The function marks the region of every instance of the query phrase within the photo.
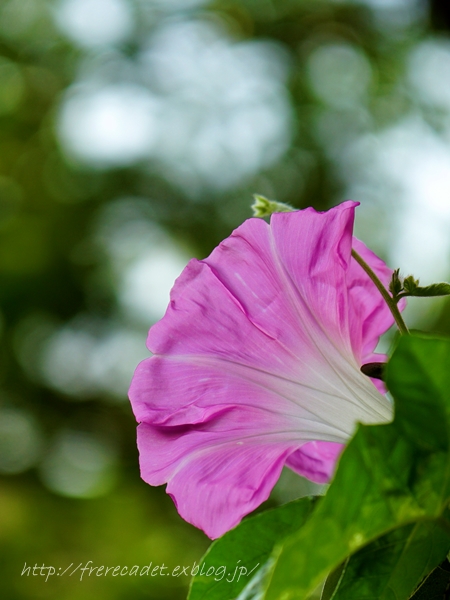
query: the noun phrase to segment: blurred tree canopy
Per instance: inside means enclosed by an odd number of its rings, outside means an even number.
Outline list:
[[[193,564],[209,543],[202,534],[183,522],[162,489],[151,489],[139,480],[134,420],[125,394],[135,366],[145,355],[146,330],[163,315],[170,287],[190,257],[203,257],[249,215],[253,192],[297,206],[324,209],[348,197],[361,201],[356,233],[392,264],[425,279],[446,278],[450,271],[450,53],[448,8],[439,2],[360,0],[6,0],[0,6],[0,474],[0,517],[1,587],[10,600],[42,598],[184,598],[188,579],[129,578],[46,578],[21,576],[23,565],[48,564],[63,568],[90,560],[97,565]],[[438,301],[424,312],[412,303],[410,324],[450,332],[450,305]],[[270,502],[284,501],[289,493],[284,479]]]

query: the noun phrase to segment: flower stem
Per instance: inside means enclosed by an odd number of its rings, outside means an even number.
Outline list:
[[[396,303],[375,273],[356,251],[352,248],[352,256],[364,270],[376,286],[389,308],[393,316],[397,326],[401,334],[409,335],[409,331],[403,319]]]

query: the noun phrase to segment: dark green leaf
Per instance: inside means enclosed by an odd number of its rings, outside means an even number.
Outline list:
[[[442,564],[437,567],[424,581],[417,591],[411,598],[411,600],[448,600],[450,588],[450,565],[447,559]]]
[[[366,364],[362,365],[360,369],[363,374],[369,377],[374,378],[381,380],[384,380],[384,371],[385,363],[377,362],[366,363]]]
[[[400,295],[403,296],[428,297],[443,296],[450,295],[450,284],[446,283],[438,283],[423,287],[417,286],[413,286],[408,290],[405,284],[405,293]],[[406,279],[405,282],[406,285]]]
[[[333,594],[323,597],[334,600],[376,600],[408,599],[425,576],[444,560],[450,546],[450,537],[434,521],[426,521],[398,528],[379,538],[353,555],[348,562],[338,581],[334,582]]]
[[[328,577],[325,583],[321,596],[321,600],[333,600],[337,591],[340,586],[340,584],[344,577],[346,568],[350,559],[348,558],[331,573]]]

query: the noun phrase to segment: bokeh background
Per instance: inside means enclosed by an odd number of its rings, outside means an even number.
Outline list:
[[[355,233],[392,265],[429,283],[450,277],[450,10],[445,3],[412,0],[17,0],[0,1],[0,592],[7,600],[124,600],[185,598],[188,580],[183,577],[64,577],[20,576],[24,566],[47,565],[64,568],[92,560],[94,565],[187,565],[199,560],[209,542],[203,534],[182,521],[162,488],[152,489],[140,481],[133,419],[126,392],[136,364],[148,355],[144,341],[149,326],[163,315],[172,283],[191,256],[203,257],[249,215],[253,192],[297,206],[324,209],[348,198],[360,201]],[[444,300],[411,302],[406,316],[410,326],[450,334],[450,304]],[[297,478],[285,473],[267,505],[285,501],[309,489]]]

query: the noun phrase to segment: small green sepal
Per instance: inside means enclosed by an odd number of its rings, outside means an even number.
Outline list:
[[[401,280],[399,276],[399,273],[400,269],[396,269],[392,274],[392,278],[389,284],[389,290],[394,298],[402,291],[403,287],[402,281]]]
[[[253,217],[266,217],[272,215],[273,213],[286,212],[291,212],[296,210],[295,208],[287,204],[275,201],[270,200],[263,196],[258,194],[254,194],[254,202],[251,207],[253,210]]]

